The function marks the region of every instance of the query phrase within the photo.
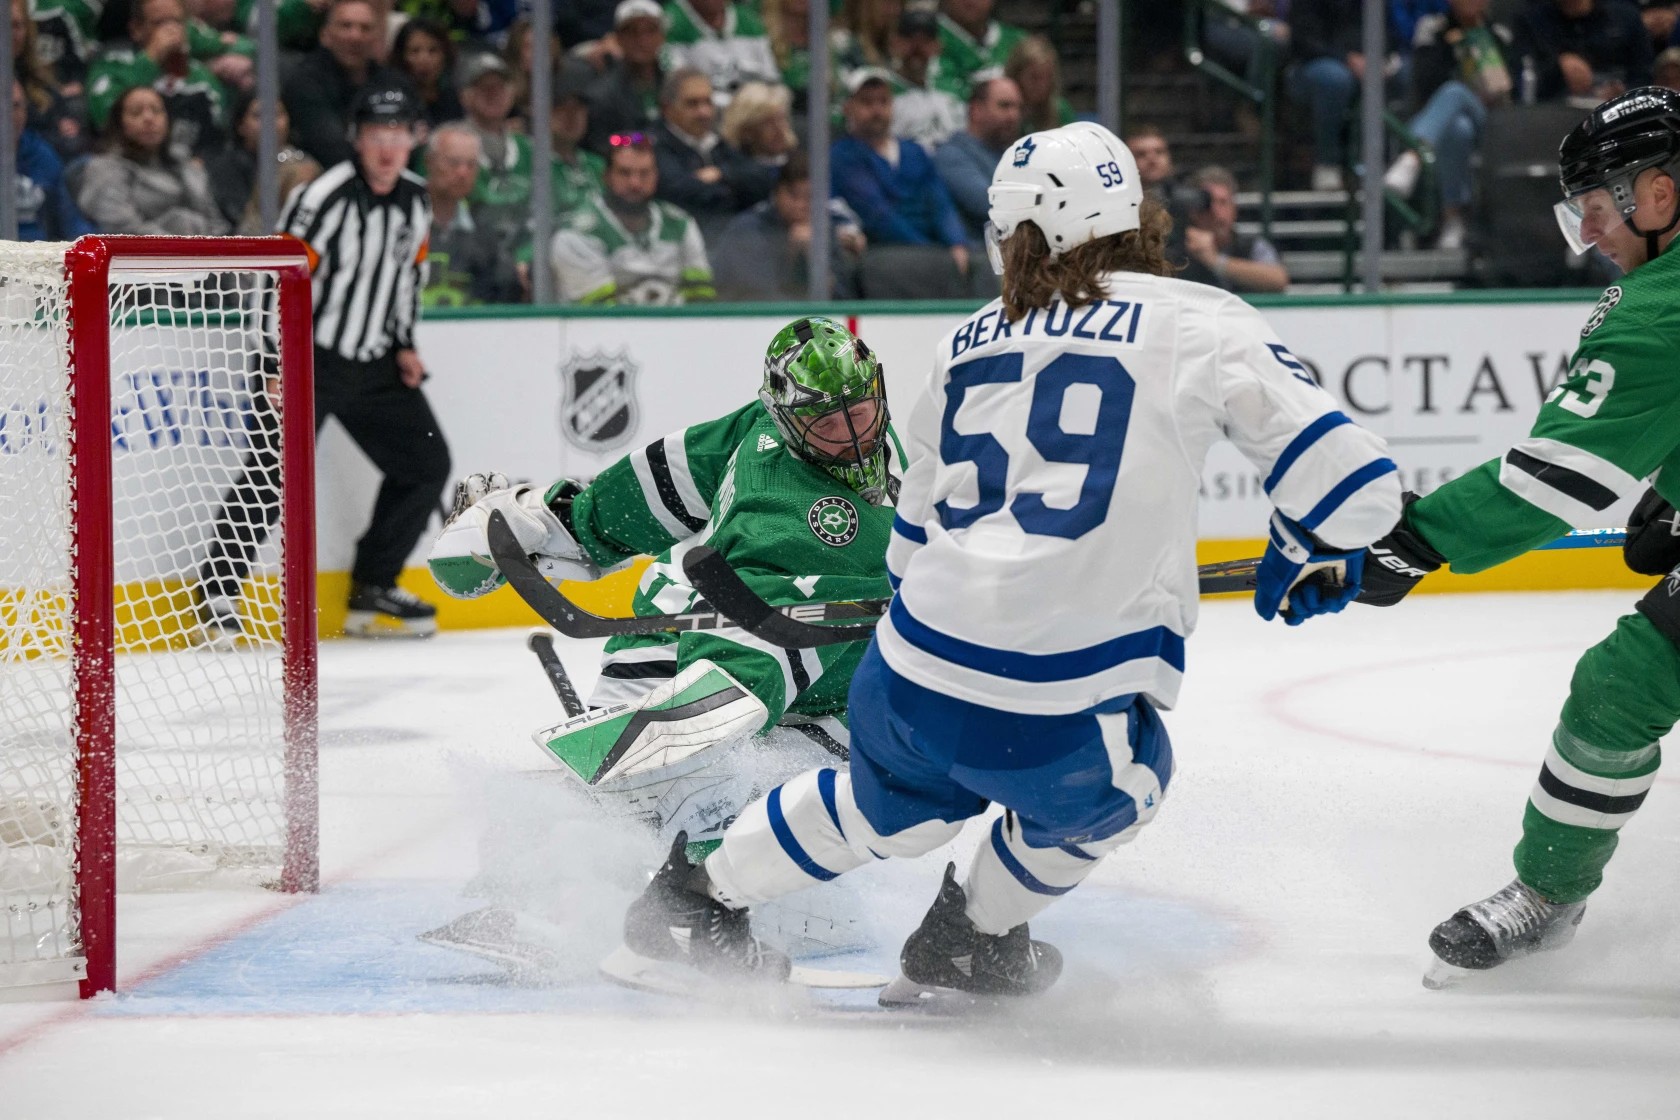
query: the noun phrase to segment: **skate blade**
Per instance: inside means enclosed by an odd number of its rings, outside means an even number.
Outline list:
[[[373,640],[413,640],[433,637],[437,630],[435,618],[407,620],[377,612],[365,611],[349,611],[343,626],[344,637]]]
[[[901,974],[884,987],[877,998],[880,1007],[893,1010],[917,1012],[933,1015],[956,1015],[999,1006],[1010,1001],[1012,997],[981,995],[952,988],[923,985]]]
[[[888,986],[889,977],[877,973],[826,969],[794,964],[786,981],[744,977],[731,981],[711,977],[683,963],[648,958],[621,945],[599,963],[598,970],[603,977],[620,985],[644,991],[695,998],[713,998],[745,988],[795,988],[837,990],[873,989]]]
[[[506,908],[488,907],[461,916],[437,928],[417,935],[416,939],[425,944],[461,952],[502,966],[516,979],[528,982],[549,979],[560,971],[561,961],[555,950],[523,936],[531,931],[521,927],[538,920]]]
[[[1433,956],[1422,977],[1422,983],[1425,988],[1432,991],[1446,990],[1455,987],[1471,974],[1472,970],[1450,964],[1438,957]]]

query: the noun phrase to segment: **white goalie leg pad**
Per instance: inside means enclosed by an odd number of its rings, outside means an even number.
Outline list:
[[[725,834],[722,846],[705,861],[714,899],[735,907],[766,901],[835,878],[874,859],[920,855],[952,840],[961,829],[963,822],[927,821],[884,838],[873,831],[854,802],[849,775],[826,768],[801,774],[745,809]]]
[[[708,659],[697,660],[623,712],[623,724],[596,784],[601,785],[632,778],[673,767],[710,748],[757,733],[768,718],[768,709],[756,695]]]
[[[1098,841],[1038,848],[1026,844],[1012,818],[999,817],[976,853],[964,885],[967,902],[966,913],[980,932],[999,935],[1030,919],[1083,881],[1107,853],[1129,839],[1135,828]]]

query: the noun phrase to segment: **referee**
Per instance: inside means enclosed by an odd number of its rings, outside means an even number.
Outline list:
[[[413,338],[432,216],[424,181],[406,170],[415,143],[414,126],[421,116],[416,97],[403,86],[375,86],[361,94],[351,114],[355,155],[292,193],[281,216],[280,229],[304,242],[313,273],[315,405],[316,428],[333,415],[383,475],[371,521],[357,545],[345,633],[362,637],[427,637],[436,631],[435,609],[397,585],[398,574],[426,527],[451,472],[447,446],[420,385],[427,375]],[[212,639],[236,637],[243,630],[236,604],[244,578],[279,511],[278,462],[272,407],[260,409],[244,475],[225,500],[209,555],[201,569],[201,615]]]

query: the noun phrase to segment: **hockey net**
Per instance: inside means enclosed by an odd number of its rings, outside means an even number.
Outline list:
[[[115,987],[115,889],[194,889],[239,882],[310,891],[316,880],[313,438],[308,272],[300,245],[286,239],[111,238],[64,244],[0,245],[0,994],[45,993],[76,980],[83,996]],[[213,627],[206,599],[219,595],[237,622]]]

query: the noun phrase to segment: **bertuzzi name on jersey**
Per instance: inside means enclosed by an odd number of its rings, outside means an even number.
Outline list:
[[[995,300],[944,338],[913,414],[910,441],[919,467],[905,480],[888,561],[899,591],[876,633],[877,648],[895,671],[928,688],[990,707],[1046,715],[1083,711],[1133,692],[1169,708],[1176,698],[1198,605],[1195,553],[1200,474],[1210,447],[1226,438],[1253,464],[1275,506],[1338,548],[1362,548],[1391,528],[1399,512],[1400,487],[1383,441],[1342,414],[1255,309],[1218,289],[1173,278],[1119,271],[1103,277],[1104,299],[1076,308],[1057,298],[1011,323]]]
[[[1001,307],[983,312],[957,329],[951,338],[951,360],[968,350],[1005,339],[1036,334],[1044,338],[1061,338],[1132,345],[1137,344],[1144,306],[1141,301],[1102,299],[1077,309],[1065,305],[1059,300],[1054,300],[1042,311],[1032,308],[1019,324],[1010,324]]]

